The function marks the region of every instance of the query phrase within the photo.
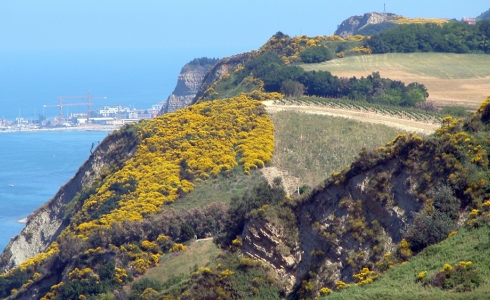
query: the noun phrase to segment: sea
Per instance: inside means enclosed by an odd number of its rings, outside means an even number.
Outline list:
[[[19,117],[25,120],[37,119],[44,115],[48,119],[58,115],[59,111],[56,105],[60,96],[86,96],[89,90],[92,96],[107,97],[93,99],[93,109],[117,105],[139,109],[144,109],[166,100],[176,85],[179,72],[186,63],[197,57],[205,56],[196,51],[159,49],[153,50],[31,50],[8,51],[0,50],[0,118],[14,120]],[[40,132],[16,132],[0,133],[0,253],[12,237],[19,233],[24,226],[19,220],[26,217],[41,205],[53,197],[60,187],[73,177],[80,165],[89,157],[92,144],[102,140],[109,132],[77,131],[44,131]],[[64,113],[86,112],[87,106],[68,106]],[[64,103],[77,104],[85,100],[71,99]]]
[[[96,145],[106,137],[109,132],[97,131],[41,131],[39,132],[14,132],[0,133],[0,249],[3,250],[13,236],[20,233],[25,224],[18,221],[25,218],[37,208],[54,196],[60,187],[73,177],[78,169],[89,158],[92,142]]]

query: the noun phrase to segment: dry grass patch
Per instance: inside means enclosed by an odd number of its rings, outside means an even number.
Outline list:
[[[401,130],[383,125],[373,124],[335,117],[299,113],[290,111],[283,111],[270,115],[275,127],[275,152],[273,158],[273,165],[282,170],[287,170],[289,175],[300,178],[300,185],[315,186],[327,178],[331,173],[349,165],[356,157],[363,147],[369,149],[383,145],[394,138]]]
[[[184,252],[171,253],[162,258],[158,267],[152,268],[147,271],[145,275],[140,278],[147,278],[164,282],[173,276],[187,275],[194,270],[196,265],[199,267],[203,267],[215,257],[216,257],[219,252],[219,248],[213,243],[212,239],[208,239],[204,240],[193,241]]]
[[[406,54],[396,53],[358,56],[333,60],[318,64],[301,65],[306,71],[317,70],[329,71],[335,75],[344,77],[361,76],[366,76],[374,72],[379,71],[382,77],[386,77],[408,83],[415,82],[423,83],[428,88],[430,100],[442,105],[462,105],[477,108],[490,93],[490,55],[478,54],[427,53],[410,53]]]

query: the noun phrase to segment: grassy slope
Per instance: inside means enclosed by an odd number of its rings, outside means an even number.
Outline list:
[[[342,118],[283,111],[271,115],[275,128],[275,152],[273,158],[273,165],[283,170],[288,170],[290,175],[300,178],[300,185],[304,184],[315,186],[327,178],[333,171],[338,171],[347,166],[354,160],[363,147],[368,149],[380,146],[393,139],[397,134],[404,133],[397,129],[381,125],[366,123]]]
[[[227,177],[221,176],[215,179],[209,179],[205,181],[195,182],[195,189],[188,194],[184,198],[174,202],[170,207],[176,209],[188,209],[196,207],[201,207],[209,204],[213,202],[221,202],[229,204],[231,197],[243,195],[245,191],[250,189],[261,180],[261,172],[256,170],[251,172],[251,175],[244,175],[242,167],[236,167]]]
[[[205,240],[193,241],[188,247],[185,252],[179,253],[181,252],[169,254],[162,258],[159,266],[151,269],[143,276],[151,279],[165,281],[172,276],[187,275],[194,270],[196,265],[199,267],[203,267],[214,257],[219,253],[218,247],[213,243],[212,239],[207,239]]]
[[[405,264],[393,268],[386,272],[378,281],[363,287],[355,287],[330,295],[324,299],[447,299],[488,299],[490,292],[490,228],[484,227],[476,230],[462,229],[455,235],[438,244],[430,246]],[[452,291],[446,291],[432,287],[425,287],[420,283],[414,282],[420,271],[428,271],[428,278],[434,276],[447,263],[453,265],[459,262],[468,260],[477,266],[479,273],[482,278],[482,285],[469,293],[459,293]]]
[[[279,168],[287,170],[293,176],[303,178],[302,184],[315,185],[327,178],[332,172],[338,170],[352,162],[362,147],[370,148],[382,145],[386,142],[391,140],[400,132],[396,129],[381,125],[363,123],[347,119],[316,115],[309,115],[292,112],[281,112],[271,115],[275,128],[275,151],[273,164]],[[210,179],[195,184],[195,189],[178,201],[167,208],[186,209],[203,206],[213,202],[223,202],[228,203],[233,195],[241,195],[248,189],[261,180],[261,171],[253,171],[249,177],[237,169],[232,172],[229,177],[220,177],[216,179]],[[210,239],[202,242],[195,243],[185,252],[177,256],[168,256],[162,259],[159,266],[151,269],[140,278],[155,279],[164,282],[172,275],[188,274],[197,262],[200,267],[211,261],[218,251]],[[299,142],[297,137],[303,135],[303,142]]]
[[[490,95],[490,56],[481,54],[424,53],[412,53],[408,54],[393,53],[389,54],[355,56],[342,59],[337,59],[322,63],[316,64],[301,65],[306,71],[317,70],[331,71],[334,75],[349,77],[356,76],[366,76],[376,71],[380,72],[381,76],[402,81],[406,83],[417,82],[425,84],[430,94],[429,99],[446,104],[455,103],[475,107],[480,105],[483,99]]]

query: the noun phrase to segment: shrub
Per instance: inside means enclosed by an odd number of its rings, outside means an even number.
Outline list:
[[[452,266],[449,264],[445,264],[443,267],[431,280],[432,285],[446,289],[453,289],[457,292],[466,292],[471,290],[477,287],[481,284],[482,279],[477,268],[473,265],[471,261],[462,261]]]
[[[415,219],[413,225],[408,231],[406,239],[408,241],[413,252],[418,252],[428,246],[439,242],[446,238],[448,235],[454,228],[453,222],[446,214],[436,210],[430,213],[424,210],[418,214]]]
[[[307,63],[317,63],[322,62],[333,59],[333,54],[324,46],[316,46],[314,47],[308,48],[303,51],[299,53],[300,59],[301,57],[302,62]]]

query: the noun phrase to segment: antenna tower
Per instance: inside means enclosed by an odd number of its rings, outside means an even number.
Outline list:
[[[386,14],[386,5],[384,2],[384,9],[383,14]]]

